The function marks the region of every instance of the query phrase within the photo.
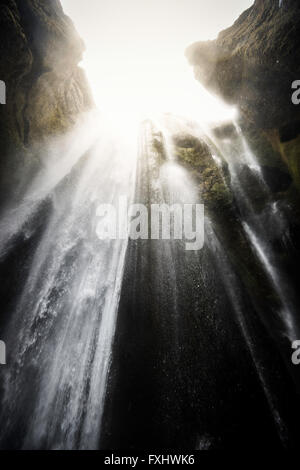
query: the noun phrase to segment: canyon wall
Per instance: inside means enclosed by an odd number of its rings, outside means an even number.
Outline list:
[[[256,0],[253,6],[244,12],[231,27],[221,32],[216,40],[192,44],[186,51],[186,56],[194,68],[196,78],[206,87],[229,103],[237,105],[240,112],[241,125],[254,151],[269,174],[273,171],[274,179],[282,177],[281,172],[290,174],[294,182],[289,191],[289,196],[295,198],[295,189],[300,187],[300,162],[299,158],[300,140],[300,107],[293,104],[291,99],[293,91],[292,86],[293,81],[300,79],[300,3],[293,0],[284,0],[280,2],[273,0]]]
[[[18,182],[19,174],[28,163],[39,160],[39,153],[44,139],[63,132],[70,128],[80,113],[91,108],[93,102],[84,72],[78,65],[82,58],[84,46],[71,21],[64,13],[59,0],[0,0],[0,79],[6,83],[6,105],[0,106],[0,124],[1,154],[0,165],[2,198]],[[33,152],[33,144],[41,143],[41,147],[36,147]]]

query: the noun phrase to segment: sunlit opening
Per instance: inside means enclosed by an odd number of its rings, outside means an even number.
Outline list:
[[[115,119],[117,115],[121,121],[139,120],[160,112],[173,113],[200,121],[215,121],[233,118],[235,110],[208,93],[194,78],[193,72],[184,55],[186,47],[197,40],[214,38],[221,29],[231,24],[238,14],[253,3],[251,0],[213,0],[209,2],[202,0],[127,0],[90,0],[84,4],[79,0],[61,0],[65,11],[73,20],[77,29],[84,40],[87,48],[82,65],[86,71],[98,108]]]

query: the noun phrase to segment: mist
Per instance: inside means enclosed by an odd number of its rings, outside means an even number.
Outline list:
[[[185,1],[165,0],[161,1],[155,0],[139,2],[135,0],[124,2],[120,0],[89,1],[84,12],[80,0],[62,0],[65,11],[73,20],[86,45],[86,51],[82,65],[86,72],[92,88],[94,98],[99,108],[109,113],[129,117],[147,117],[157,112],[169,112],[192,117],[198,120],[213,120],[232,117],[232,110],[210,95],[194,80],[193,73],[184,55],[186,47],[195,41],[212,39],[224,28],[230,26],[239,14],[252,4],[252,0],[232,0],[227,2],[216,0],[210,2],[191,0]]]

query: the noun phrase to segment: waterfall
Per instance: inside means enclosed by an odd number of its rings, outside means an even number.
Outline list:
[[[281,321],[281,327],[278,332],[273,324],[275,336],[286,336],[291,342],[298,337],[298,328],[297,317],[292,300],[293,296],[291,291],[286,288],[285,276],[270,245],[270,240],[275,236],[279,237],[287,249],[291,249],[291,245],[286,242],[288,222],[283,211],[277,207],[277,203],[273,201],[271,193],[264,179],[263,173],[258,161],[248,145],[239,126],[235,122],[231,123],[235,133],[235,137],[231,139],[219,140],[213,136],[211,129],[172,116],[166,123],[157,124],[164,137],[163,141],[167,149],[167,153],[174,162],[172,136],[178,132],[185,132],[198,138],[207,139],[214,159],[221,169],[222,157],[227,162],[230,175],[230,187],[234,195],[240,211],[240,223],[250,244],[274,290],[280,301],[282,309],[275,311]],[[247,317],[246,308],[240,297],[238,284],[222,247],[214,231],[214,224],[206,215],[206,245],[213,254],[225,289],[228,295],[244,338],[247,345],[277,428],[279,436],[283,443],[287,443],[289,439],[289,432],[276,393],[276,385],[272,376],[268,371],[268,360],[264,351],[256,337],[251,322]],[[252,195],[247,193],[240,176],[245,167],[250,172],[265,204],[263,210],[257,211],[252,200]],[[184,264],[186,272],[188,267]],[[185,262],[181,257],[181,262]]]
[[[104,124],[99,122],[97,132],[90,132],[91,121],[96,116],[87,116],[87,122],[79,124],[73,133],[50,145],[52,156],[24,193],[17,209],[11,208],[5,213],[3,240],[3,257],[16,247],[16,236],[33,237],[37,217],[44,220],[44,229],[33,247],[34,253],[29,272],[7,330],[6,337],[10,366],[4,374],[4,395],[1,401],[2,443],[17,436],[15,445],[25,448],[72,449],[76,448],[95,449],[98,444],[107,374],[109,365],[125,257],[127,240],[99,240],[96,234],[97,217],[96,212],[99,204],[110,202],[115,205],[120,195],[131,197],[134,173],[136,151],[135,144],[114,135]],[[26,422],[25,435],[19,436],[17,426],[23,418]]]
[[[210,248],[215,254],[217,259],[218,268],[222,274],[222,278],[226,289],[230,298],[231,303],[244,338],[251,355],[253,362],[255,368],[265,395],[279,435],[282,442],[286,444],[289,438],[289,434],[288,427],[281,415],[280,406],[276,394],[276,386],[274,386],[273,380],[263,353],[255,335],[251,321],[247,316],[247,312],[244,311],[245,307],[242,301],[241,290],[236,276],[231,267],[225,252],[221,244],[213,230],[211,223],[207,224],[207,237]]]
[[[213,151],[217,151],[227,162],[231,179],[231,186],[241,214],[241,221],[247,237],[263,268],[271,282],[282,305],[282,309],[278,313],[282,323],[283,334],[292,341],[299,336],[299,326],[295,309],[291,300],[296,296],[291,287],[287,286],[286,273],[281,272],[280,262],[271,244],[275,238],[279,239],[287,252],[293,252],[288,232],[288,222],[284,207],[280,208],[277,202],[274,202],[271,192],[266,183],[260,166],[254,154],[250,149],[242,132],[238,125],[233,121],[232,126],[235,133],[231,139],[219,139],[215,137],[210,129],[206,128],[207,137]],[[258,195],[264,206],[258,210],[255,206],[255,199]],[[253,193],[247,192],[247,180],[253,181],[252,185]]]
[[[297,325],[295,321],[295,317],[292,312],[292,308],[289,304],[289,301],[282,287],[284,283],[283,279],[280,279],[279,274],[275,266],[271,264],[268,254],[268,248],[261,243],[258,238],[245,221],[243,225],[246,232],[252,245],[260,260],[264,268],[268,274],[274,286],[275,290],[278,294],[282,303],[283,310],[279,313],[282,319],[283,323],[285,327],[285,331],[291,343],[298,338],[298,329]]]
[[[272,237],[279,236],[287,251],[292,249],[288,237],[288,222],[283,210],[277,207],[277,203],[273,201],[271,193],[265,181],[261,167],[256,157],[250,148],[240,128],[236,122],[231,123],[234,134],[233,138],[219,139],[214,136],[211,127],[206,124],[202,127],[194,123],[180,121],[180,125],[186,132],[206,140],[211,149],[213,158],[221,170],[223,157],[228,165],[230,177],[230,187],[234,195],[240,211],[240,223],[250,244],[280,301],[282,308],[276,312],[281,321],[281,330],[276,334],[286,336],[291,344],[299,335],[299,326],[295,309],[292,290],[287,288],[287,282],[270,244]],[[269,367],[265,364],[264,353],[258,345],[255,335],[251,329],[240,296],[240,289],[225,252],[214,230],[214,223],[206,216],[206,243],[209,249],[213,252],[226,290],[228,294],[244,338],[249,350],[260,381],[271,410],[280,438],[285,444],[288,440],[289,432],[280,410],[272,377],[267,371]],[[251,195],[247,194],[240,177],[241,172],[244,168],[248,169],[253,176],[256,186],[261,193],[265,203],[264,211],[257,211],[253,204]]]
[[[217,137],[214,129],[169,114],[142,122],[139,130],[126,126],[122,134],[93,112],[81,119],[70,133],[48,143],[45,148],[39,171],[25,175],[12,204],[4,210],[0,227],[1,236],[0,255],[3,264],[24,245],[28,251],[19,275],[20,283],[15,301],[8,304],[9,314],[4,337],[9,367],[2,370],[0,446],[4,448],[43,449],[89,449],[123,447],[169,446],[180,439],[184,447],[213,447],[230,440],[232,421],[240,430],[241,443],[256,431],[258,438],[268,429],[271,414],[282,442],[289,441],[289,429],[281,401],[276,391],[282,372],[270,368],[272,352],[268,353],[269,330],[275,339],[296,339],[298,330],[293,297],[284,282],[285,274],[271,245],[275,236],[290,250],[285,210],[273,199],[260,165],[236,123],[231,124],[231,137]],[[97,209],[101,203],[116,206],[121,197],[149,208],[151,204],[205,204],[205,176],[178,159],[175,137],[190,135],[207,145],[211,152],[212,170],[219,175],[232,198],[229,217],[234,214],[236,243],[249,247],[250,268],[256,269],[276,300],[268,312],[263,312],[255,295],[244,282],[243,252],[237,251],[237,263],[226,250],[220,222],[230,224],[222,214],[215,215],[209,206],[205,214],[205,243],[202,250],[186,251],[184,239],[100,239],[97,235]],[[243,182],[254,181],[255,195]],[[256,430],[258,415],[261,420],[261,429]]]

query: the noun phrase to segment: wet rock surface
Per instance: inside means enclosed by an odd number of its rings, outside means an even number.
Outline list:
[[[299,174],[299,143],[297,139],[299,128],[300,107],[292,104],[292,83],[300,77],[299,37],[300,23],[300,3],[292,0],[285,0],[280,7],[278,2],[273,0],[256,0],[251,8],[245,11],[231,27],[221,32],[216,40],[196,43],[187,48],[186,55],[195,72],[195,77],[213,92],[219,95],[229,103],[237,105],[240,111],[243,129],[249,133],[250,144],[255,148],[258,142],[266,148],[272,145],[273,152],[269,153],[269,164],[274,167],[274,162],[278,163],[276,153],[281,155],[282,162],[286,165],[298,188],[300,183]],[[267,151],[260,152],[265,156]]]
[[[276,445],[278,439],[268,412],[255,370],[236,317],[234,313],[218,266],[216,252],[206,243],[204,249],[197,252],[187,252],[179,241],[149,240],[129,240],[117,324],[100,447],[121,449],[170,448],[178,449],[201,448],[203,439],[207,449],[232,449],[236,446],[243,448],[254,445],[258,447]],[[222,180],[222,172],[213,161],[208,145],[194,136],[182,133],[173,136],[173,148],[176,162],[186,169],[194,181],[212,216],[215,211],[220,214],[221,205],[228,206],[228,191]],[[163,170],[165,166],[166,142],[162,133],[154,132],[150,151],[143,146],[138,166],[137,201],[149,207],[152,203],[171,203],[168,199],[169,191],[164,191]],[[256,332],[268,341],[249,299],[245,292],[243,303]],[[222,189],[210,192],[209,187],[218,184],[222,185]],[[281,376],[280,358],[275,367],[277,376]],[[258,415],[261,425],[254,433]],[[277,355],[270,344],[270,351]]]
[[[52,333],[55,342],[66,333],[70,336],[64,359],[52,364],[50,354],[43,356],[57,381],[45,412],[50,424],[50,435],[41,435],[32,427],[36,440],[32,440],[26,431],[41,383],[36,359],[28,363],[18,389],[21,406],[15,414],[8,413],[13,425],[10,434],[3,426],[4,444],[9,448],[21,448],[25,438],[29,447],[35,441],[37,448],[68,444],[72,448],[78,447],[85,411],[91,411],[86,423],[94,422],[97,433],[100,426],[98,391],[106,385],[105,381],[92,387],[96,405],[87,408],[87,397],[91,389],[91,363],[94,359],[94,346],[99,345],[100,358],[92,369],[98,378],[99,361],[104,360],[110,366],[100,448],[249,449],[285,446],[294,447],[298,437],[299,407],[297,403],[300,380],[290,361],[290,333],[296,333],[298,318],[283,311],[281,292],[287,293],[298,273],[299,237],[296,208],[299,166],[297,110],[284,103],[288,93],[279,96],[279,83],[288,83],[298,71],[298,16],[298,4],[288,0],[279,9],[277,1],[257,0],[252,8],[243,14],[233,27],[221,34],[217,41],[194,46],[187,52],[199,79],[241,109],[241,134],[233,122],[211,130],[216,140],[179,131],[170,136],[150,124],[151,132],[143,134],[135,190],[138,204],[173,203],[173,196],[182,190],[184,197],[194,185],[200,203],[204,202],[209,220],[204,249],[194,253],[184,250],[181,242],[172,240],[129,240],[118,300],[118,314],[113,350],[100,351],[104,340],[94,337],[103,316],[103,298],[93,294],[104,279],[103,295],[113,287],[113,280],[102,267],[110,260],[118,261],[118,255],[107,249],[103,261],[99,244],[93,250],[87,243],[86,229],[94,223],[88,178],[87,204],[70,227],[79,227],[78,242],[73,247],[72,232],[63,222],[73,215],[73,193],[82,175],[82,166],[75,170],[76,175],[61,182],[61,198],[46,199],[32,220],[33,230],[19,234],[1,266],[2,326],[13,311],[28,277],[36,251],[53,217],[58,216],[65,246],[54,237],[57,225],[51,226],[49,257],[61,262],[52,276],[52,262],[46,263],[36,279],[38,290],[25,292],[26,301],[20,312],[22,318],[33,313],[37,298],[41,300],[42,315],[33,316],[32,330],[48,349],[47,319],[55,321],[57,307],[59,321],[71,317],[66,329],[58,322]],[[92,103],[83,73],[78,66],[84,46],[70,22],[64,15],[59,1],[25,0],[0,1],[2,49],[1,73],[8,86],[8,104],[1,108],[2,168],[2,188],[13,187],[19,170],[24,171],[33,159],[38,164],[44,138],[68,130],[80,112],[90,109]],[[81,336],[88,356],[86,365],[73,354],[73,337]],[[243,134],[257,157],[264,181],[252,163],[244,159]],[[246,221],[251,227],[257,246],[270,257],[264,263],[243,228]],[[89,431],[82,447],[98,446],[98,434]],[[42,297],[40,289],[50,268],[52,282]],[[285,274],[275,283],[267,273],[274,268]],[[89,287],[89,277],[82,268],[82,259],[91,270],[94,292]],[[69,363],[73,366],[63,388],[56,364],[63,378]],[[49,392],[48,367],[41,367],[46,376],[43,398]],[[61,218],[58,208],[67,197],[67,204]],[[77,403],[70,402],[70,390],[74,387]],[[278,75],[270,91],[267,87],[274,73]],[[84,367],[84,388],[77,367]],[[80,298],[82,284],[86,289],[86,297]],[[114,191],[108,179],[107,195]],[[67,420],[62,427],[62,417],[67,409]],[[59,300],[66,294],[66,308]],[[33,387],[27,387],[28,377],[32,379]],[[85,327],[90,330],[90,336],[84,336]],[[73,316],[73,306],[81,311]],[[44,427],[42,416],[35,410]]]

